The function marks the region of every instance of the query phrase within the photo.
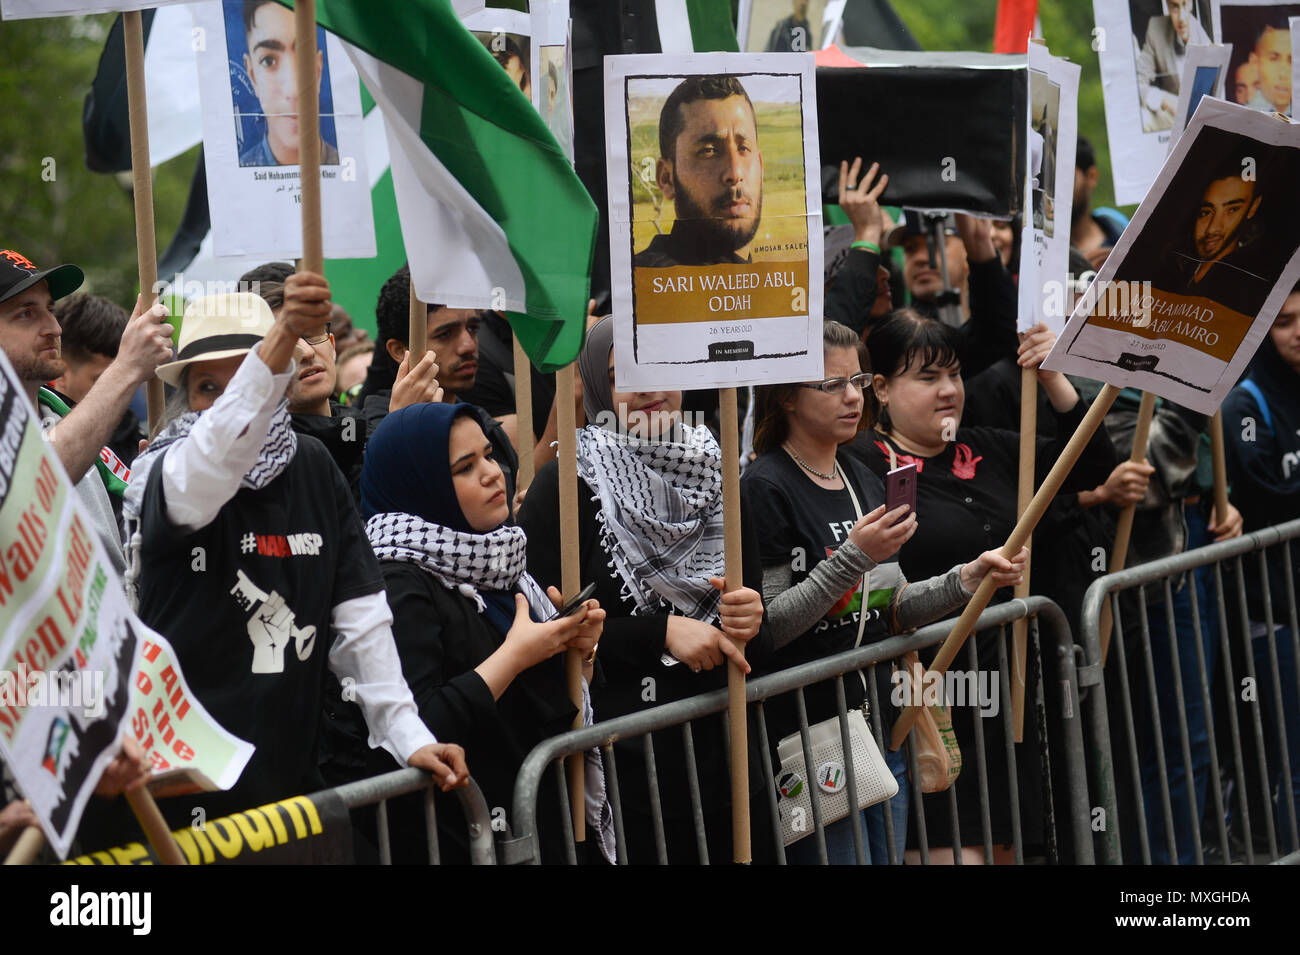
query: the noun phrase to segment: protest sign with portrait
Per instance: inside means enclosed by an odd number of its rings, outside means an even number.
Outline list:
[[[227,1],[193,6],[207,182],[214,253],[219,256],[243,255],[293,259],[302,255],[301,212],[294,13],[276,2]],[[376,250],[358,76],[336,38],[318,28],[320,168],[324,254],[332,258],[373,257]]]
[[[739,18],[741,49],[751,52],[812,52],[834,41],[841,21],[844,3],[829,0],[752,0]]]
[[[1184,59],[1190,46],[1213,43],[1210,0],[1164,0],[1163,5],[1146,0],[1093,0],[1096,25],[1093,44],[1099,55],[1117,204],[1140,203],[1163,164],[1175,125]]]
[[[1228,99],[1252,109],[1292,116],[1292,46],[1290,17],[1300,16],[1300,3],[1279,3],[1274,0],[1214,0],[1213,9],[1215,36],[1224,44],[1232,44],[1232,53],[1228,67]]]
[[[568,0],[534,0],[530,5],[533,35],[532,73],[537,78],[534,87],[534,103],[560,147],[572,161],[573,155],[572,59]]]
[[[813,55],[665,54],[605,58],[606,117],[617,384],[619,390],[713,387],[816,379],[821,376],[822,248]]]
[[[1293,187],[1300,175],[1300,128],[1248,108],[1205,97],[1150,192],[1082,300],[1043,367],[1149,391],[1205,414],[1213,413],[1245,368],[1300,274],[1300,195]]]
[[[1028,48],[1028,94],[1026,198],[1024,206],[1028,211],[1022,227],[1019,290],[1019,328],[1023,331],[1042,321],[1059,334],[1066,320],[1064,285],[1067,279],[1077,134],[1077,110],[1080,67],[1050,55],[1046,47],[1032,42]]]

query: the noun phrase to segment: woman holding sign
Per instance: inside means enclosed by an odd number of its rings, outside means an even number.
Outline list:
[[[578,535],[583,584],[595,583],[595,596],[607,611],[599,670],[592,688],[594,711],[603,720],[724,687],[728,658],[746,671],[771,648],[760,595],[761,571],[752,533],[744,533],[744,587],[719,595],[724,583],[723,511],[720,448],[708,429],[681,422],[681,392],[626,393],[614,392],[613,322],[608,316],[591,328],[578,362],[588,425],[578,433],[579,514],[577,528],[559,526],[557,462],[550,462],[537,473],[518,516],[529,537],[529,571],[543,584],[560,584],[560,536]],[[711,717],[692,722],[695,759],[710,861],[731,858],[730,786],[722,719]],[[652,735],[669,863],[694,864],[698,859],[682,733],[675,729]],[[631,862],[654,862],[656,849],[642,739],[635,738],[614,744],[624,825]],[[766,838],[754,838],[756,852],[771,845]],[[747,643],[743,656],[732,641]]]
[[[394,635],[403,669],[424,722],[437,736],[461,740],[489,807],[510,807],[519,766],[536,743],[570,729],[576,712],[566,690],[562,653],[571,646],[593,661],[605,613],[590,599],[570,615],[554,620],[560,594],[553,587],[550,599],[525,570],[527,540],[521,528],[505,525],[510,510],[504,475],[478,422],[477,409],[468,404],[422,403],[388,414],[369,441],[361,480],[362,508],[368,539],[379,559],[394,620]],[[392,759],[366,746],[367,729],[356,706],[334,700],[327,704],[332,775],[340,782],[397,769]],[[542,787],[538,817],[543,861],[562,861],[563,853],[554,788]],[[424,856],[422,805],[418,797],[394,805],[393,824],[409,836],[394,841],[415,850],[414,862]],[[458,804],[449,799],[438,807],[440,841],[468,863],[467,829]],[[599,758],[588,756],[588,774],[599,773]]]
[[[884,484],[862,462],[846,453],[846,445],[874,420],[875,396],[869,399],[871,375],[862,371],[865,349],[850,327],[826,321],[823,335],[826,381],[756,388],[756,459],[746,470],[741,484],[746,506],[763,532],[759,547],[763,562],[764,597],[777,651],[767,668],[789,668],[943,618],[964,605],[990,570],[1002,586],[1013,586],[1020,580],[1027,551],[1007,562],[993,549],[932,579],[909,585],[897,563],[897,552],[918,531],[917,517],[901,506],[886,512]],[[888,804],[893,820],[896,861],[901,861],[907,827],[908,783],[903,750],[885,755],[900,791]],[[883,804],[862,811],[868,864],[889,863]],[[833,864],[851,864],[856,860],[849,817],[826,826],[828,860]],[[799,729],[793,698],[783,697],[768,702],[769,737],[774,743]],[[834,684],[828,681],[804,691],[809,725],[836,715]],[[848,708],[862,707],[868,699],[865,680],[850,676],[843,681]],[[814,840],[804,839],[787,850],[790,862],[815,862]],[[890,667],[876,667],[878,699],[885,702],[891,695]],[[886,740],[896,711],[887,706],[882,714]]]
[[[916,464],[918,532],[903,546],[898,559],[903,572],[909,579],[922,579],[947,572],[955,555],[1000,549],[1016,523],[1019,435],[1011,431],[961,425],[965,394],[955,330],[908,310],[900,310],[873,331],[868,342],[876,397],[881,406],[879,422],[855,441],[850,450],[882,479],[893,467]],[[969,744],[978,726],[985,732],[994,844],[1004,845],[1012,842],[1002,727],[995,719],[976,722],[971,705],[953,707],[953,723],[963,747]],[[1036,462],[1040,483],[1088,409],[1065,375],[1038,370],[1039,383],[1058,419],[1057,440],[1039,440]],[[1063,490],[1090,490],[1104,482],[1116,464],[1114,450],[1103,431],[1098,430],[1066,481]],[[969,784],[957,786],[962,842],[978,844],[982,826],[975,772]],[[1027,334],[1019,349],[1020,366],[1038,368],[1056,340],[1048,330]],[[931,845],[954,845],[946,810],[926,813]],[[979,643],[979,657],[984,669],[996,666],[996,632]],[[1018,760],[1025,781],[1021,791],[1036,792],[1037,758]],[[1038,841],[1026,832],[1025,842]],[[1027,724],[1026,745],[1032,745]]]

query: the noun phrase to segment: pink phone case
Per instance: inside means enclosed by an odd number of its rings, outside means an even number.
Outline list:
[[[910,508],[909,512],[916,510],[916,477],[917,469],[915,464],[907,464],[888,472],[886,480],[886,513],[889,513],[901,505],[905,504]]]

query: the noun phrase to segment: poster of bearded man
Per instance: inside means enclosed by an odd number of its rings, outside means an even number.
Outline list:
[[[655,54],[605,59],[605,92],[617,389],[704,388],[820,379],[822,372],[822,233],[813,56],[809,54]]]

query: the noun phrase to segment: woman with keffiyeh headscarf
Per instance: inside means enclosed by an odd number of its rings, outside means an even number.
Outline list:
[[[423,719],[433,733],[462,741],[489,807],[511,807],[518,766],[537,743],[570,729],[576,712],[567,692],[562,653],[570,647],[593,659],[605,612],[591,599],[575,614],[550,622],[561,594],[553,588],[549,598],[525,570],[527,539],[519,527],[504,525],[509,513],[505,479],[471,404],[416,404],[388,415],[370,438],[360,483],[367,536],[379,561],[394,619],[394,633],[403,669]],[[331,703],[330,772],[335,782],[396,768],[385,755],[367,752],[359,712]],[[597,753],[588,756],[593,836],[587,846],[605,847],[612,862],[612,811],[599,796],[604,784]],[[564,859],[558,803],[550,786],[543,787],[538,822],[544,861]],[[441,843],[468,853],[466,829],[457,801],[448,799],[438,810]],[[423,853],[421,804],[412,800],[409,808],[395,804],[391,820],[399,833],[411,829],[411,838],[395,839]]]
[[[608,612],[598,674],[591,688],[596,713],[603,720],[724,687],[728,658],[749,672],[749,663],[770,653],[771,646],[760,595],[762,573],[752,532],[743,534],[744,586],[724,595],[721,459],[719,447],[709,430],[681,422],[681,392],[623,393],[613,392],[612,320],[606,317],[591,328],[578,361],[588,425],[577,434],[577,466],[580,477],[578,527],[559,525],[557,462],[542,467],[529,489],[518,519],[529,535],[529,571],[542,583],[560,582],[560,539],[577,535],[584,584],[595,583],[595,595]],[[694,824],[687,760],[679,729],[652,735],[668,862],[679,865],[700,861]],[[710,861],[731,858],[730,787],[722,718],[712,717],[692,722],[695,762]],[[624,826],[631,862],[654,862],[656,847],[642,739],[615,743]],[[755,854],[769,850],[764,799],[752,799]],[[746,643],[743,655],[731,640]]]
[[[381,579],[346,483],[323,446],[313,438],[297,436],[290,427],[285,398],[299,336],[318,336],[330,317],[329,288],[322,277],[305,273],[290,277],[278,319],[261,298],[249,293],[200,297],[185,312],[176,361],[159,367],[158,375],[177,388],[169,422],[137,460],[125,499],[131,563],[128,579],[142,621],[169,639],[190,691],[222,727],[256,747],[238,782],[227,792],[169,799],[161,807],[174,825],[189,825],[195,805],[212,817],[320,788],[317,742],[326,669],[353,683],[372,739],[400,762],[433,771],[446,789],[463,784],[468,776],[461,747],[438,743],[421,720],[400,669]],[[138,736],[161,731],[151,716],[135,721]]]

